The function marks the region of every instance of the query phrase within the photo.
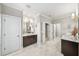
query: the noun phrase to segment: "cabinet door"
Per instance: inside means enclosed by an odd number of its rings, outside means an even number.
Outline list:
[[[62,40],[61,43],[62,46],[61,47],[62,50],[61,50],[64,55],[67,56],[77,56],[78,54],[78,43],[73,42],[64,40]]]
[[[78,57],[79,55],[79,42],[78,44]]]
[[[2,21],[3,19],[2,24],[2,31],[3,29],[2,34],[2,41],[3,39],[2,44],[2,54],[4,55],[10,53],[19,49],[20,48],[20,44],[21,34],[20,29],[21,31],[21,24],[20,26],[21,19],[17,17],[8,15],[3,15],[3,17]]]
[[[23,39],[23,47],[25,47],[29,45],[33,44],[37,42],[37,35],[33,35],[31,36],[24,36]]]
[[[25,47],[29,45],[31,45],[32,41],[33,41],[33,37],[31,36],[24,36],[23,39],[23,47]]]

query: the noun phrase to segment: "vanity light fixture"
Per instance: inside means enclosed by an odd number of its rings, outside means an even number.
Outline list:
[[[77,12],[73,12],[72,15],[72,19],[76,22],[78,19],[78,6],[76,6],[76,10],[75,11]]]
[[[78,17],[77,13],[72,13],[72,19],[75,23],[78,19]]]
[[[33,23],[33,19],[30,19],[30,22]]]
[[[75,19],[75,13],[72,13],[72,19]]]
[[[23,20],[25,23],[29,21],[27,17],[24,17],[24,20]]]

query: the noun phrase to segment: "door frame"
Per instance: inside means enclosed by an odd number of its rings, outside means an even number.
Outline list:
[[[42,30],[41,28],[42,34],[41,33],[42,36],[42,40],[44,44],[46,41],[45,35],[46,29],[45,30],[46,23],[47,23],[49,28],[50,28],[50,25],[51,23],[48,22],[42,22]],[[49,37],[48,37],[50,41],[50,29],[49,30],[49,34],[48,32],[49,36],[48,34]]]

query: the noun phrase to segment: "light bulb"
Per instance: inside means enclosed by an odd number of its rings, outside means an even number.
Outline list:
[[[72,19],[75,19],[75,15],[76,14],[72,13]]]
[[[24,17],[23,21],[25,22],[25,23],[29,21],[27,17]]]

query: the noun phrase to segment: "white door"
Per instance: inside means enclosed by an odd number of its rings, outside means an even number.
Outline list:
[[[4,55],[10,53],[19,49],[20,48],[20,44],[21,34],[21,19],[18,17],[6,15],[3,15],[3,17],[2,26],[3,24],[2,28],[3,26],[2,30],[3,28],[2,35],[2,54]]]

